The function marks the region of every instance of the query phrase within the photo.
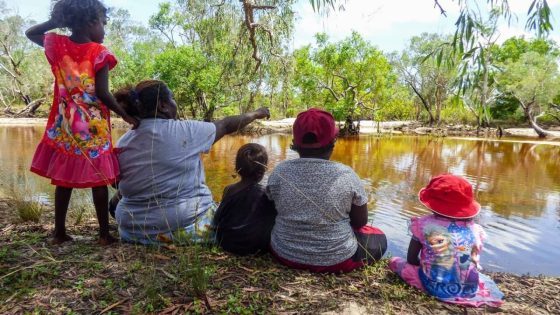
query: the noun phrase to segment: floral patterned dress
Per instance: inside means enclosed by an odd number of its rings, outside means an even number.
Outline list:
[[[489,277],[479,272],[479,257],[486,234],[480,225],[476,224],[473,220],[454,220],[434,215],[430,215],[412,219],[410,227],[412,238],[422,243],[422,249],[420,255],[420,266],[415,266],[407,263],[406,259],[398,257],[391,258],[389,268],[396,273],[409,284],[422,290],[442,301],[455,304],[461,304],[471,306],[489,305],[498,306],[502,304],[503,294]]]
[[[83,188],[110,185],[114,183],[119,173],[118,163],[113,150],[110,125],[110,111],[95,95],[95,73],[107,65],[111,70],[117,63],[115,56],[103,45],[93,42],[80,44],[72,42],[69,37],[48,32],[44,37],[45,53],[55,78],[54,99],[44,135],[36,150],[31,167],[31,171],[51,179],[52,185],[77,188]]]

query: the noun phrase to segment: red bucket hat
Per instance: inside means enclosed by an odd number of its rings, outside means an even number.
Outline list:
[[[293,139],[294,145],[300,148],[321,148],[326,146],[331,143],[336,137],[338,133],[338,129],[335,125],[335,121],[333,117],[330,113],[320,109],[314,108],[309,109],[309,110],[299,113],[293,125]],[[314,143],[303,143],[303,137],[309,133],[313,133],[318,141]]]
[[[427,186],[419,191],[419,197],[420,202],[437,214],[447,217],[457,219],[465,219],[475,217],[480,212],[480,205],[474,199],[472,187],[468,181],[462,177],[449,174],[444,174],[432,178]]]

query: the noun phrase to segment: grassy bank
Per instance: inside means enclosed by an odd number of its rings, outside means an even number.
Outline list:
[[[479,313],[494,312],[528,314],[560,313],[560,278],[523,277],[506,274],[492,274],[506,296],[506,303],[499,309],[466,309],[440,303],[406,286],[398,277],[387,271],[386,261],[346,275],[317,275],[306,272],[290,270],[278,264],[268,256],[242,258],[227,254],[216,248],[202,247],[183,247],[151,248],[121,243],[110,247],[100,247],[95,242],[97,225],[91,216],[80,225],[69,226],[69,232],[76,240],[61,246],[50,246],[47,236],[52,228],[50,215],[45,213],[39,223],[21,223],[14,217],[10,202],[2,201],[0,205],[2,218],[0,222],[0,306],[0,314],[18,314],[22,313],[51,314],[139,314],[150,313],[173,314],[195,313],[202,314],[265,314],[276,313],[385,314]]]

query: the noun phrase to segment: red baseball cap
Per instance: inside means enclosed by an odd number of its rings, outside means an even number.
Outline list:
[[[330,113],[320,109],[314,108],[309,109],[309,110],[299,113],[293,125],[293,141],[294,145],[300,148],[322,148],[333,142],[338,133],[338,128],[336,127],[334,118]],[[317,140],[315,143],[303,143],[303,137],[309,133],[314,134]]]
[[[449,174],[442,174],[431,179],[428,185],[419,191],[419,198],[420,202],[437,214],[450,218],[461,219],[465,219],[475,217],[480,212],[480,205],[474,199],[472,187],[468,181],[462,177]]]

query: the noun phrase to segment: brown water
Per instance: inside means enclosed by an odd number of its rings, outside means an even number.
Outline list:
[[[426,137],[381,137],[367,136],[351,139],[338,139],[332,159],[353,167],[362,179],[370,198],[370,222],[384,230],[388,236],[391,255],[405,255],[410,237],[407,231],[409,217],[430,213],[419,204],[416,196],[419,189],[428,182],[432,175],[448,172],[465,176],[473,184],[477,199],[483,205],[479,221],[485,227],[488,237],[482,257],[482,264],[487,270],[560,276],[558,265],[560,254],[560,146],[547,144],[455,139],[433,139]],[[5,127],[0,127],[0,175],[3,179],[0,190],[8,191],[10,187],[24,183],[47,203],[52,199],[53,190],[49,181],[31,174],[28,170],[34,150],[42,135],[43,127]],[[207,181],[217,202],[225,185],[235,182],[233,164],[234,155],[241,145],[248,142],[257,142],[265,146],[269,153],[271,167],[283,160],[298,157],[289,147],[291,136],[272,135],[257,137],[239,136],[227,137],[218,142],[204,159]],[[123,131],[117,131],[115,137],[119,136]]]

